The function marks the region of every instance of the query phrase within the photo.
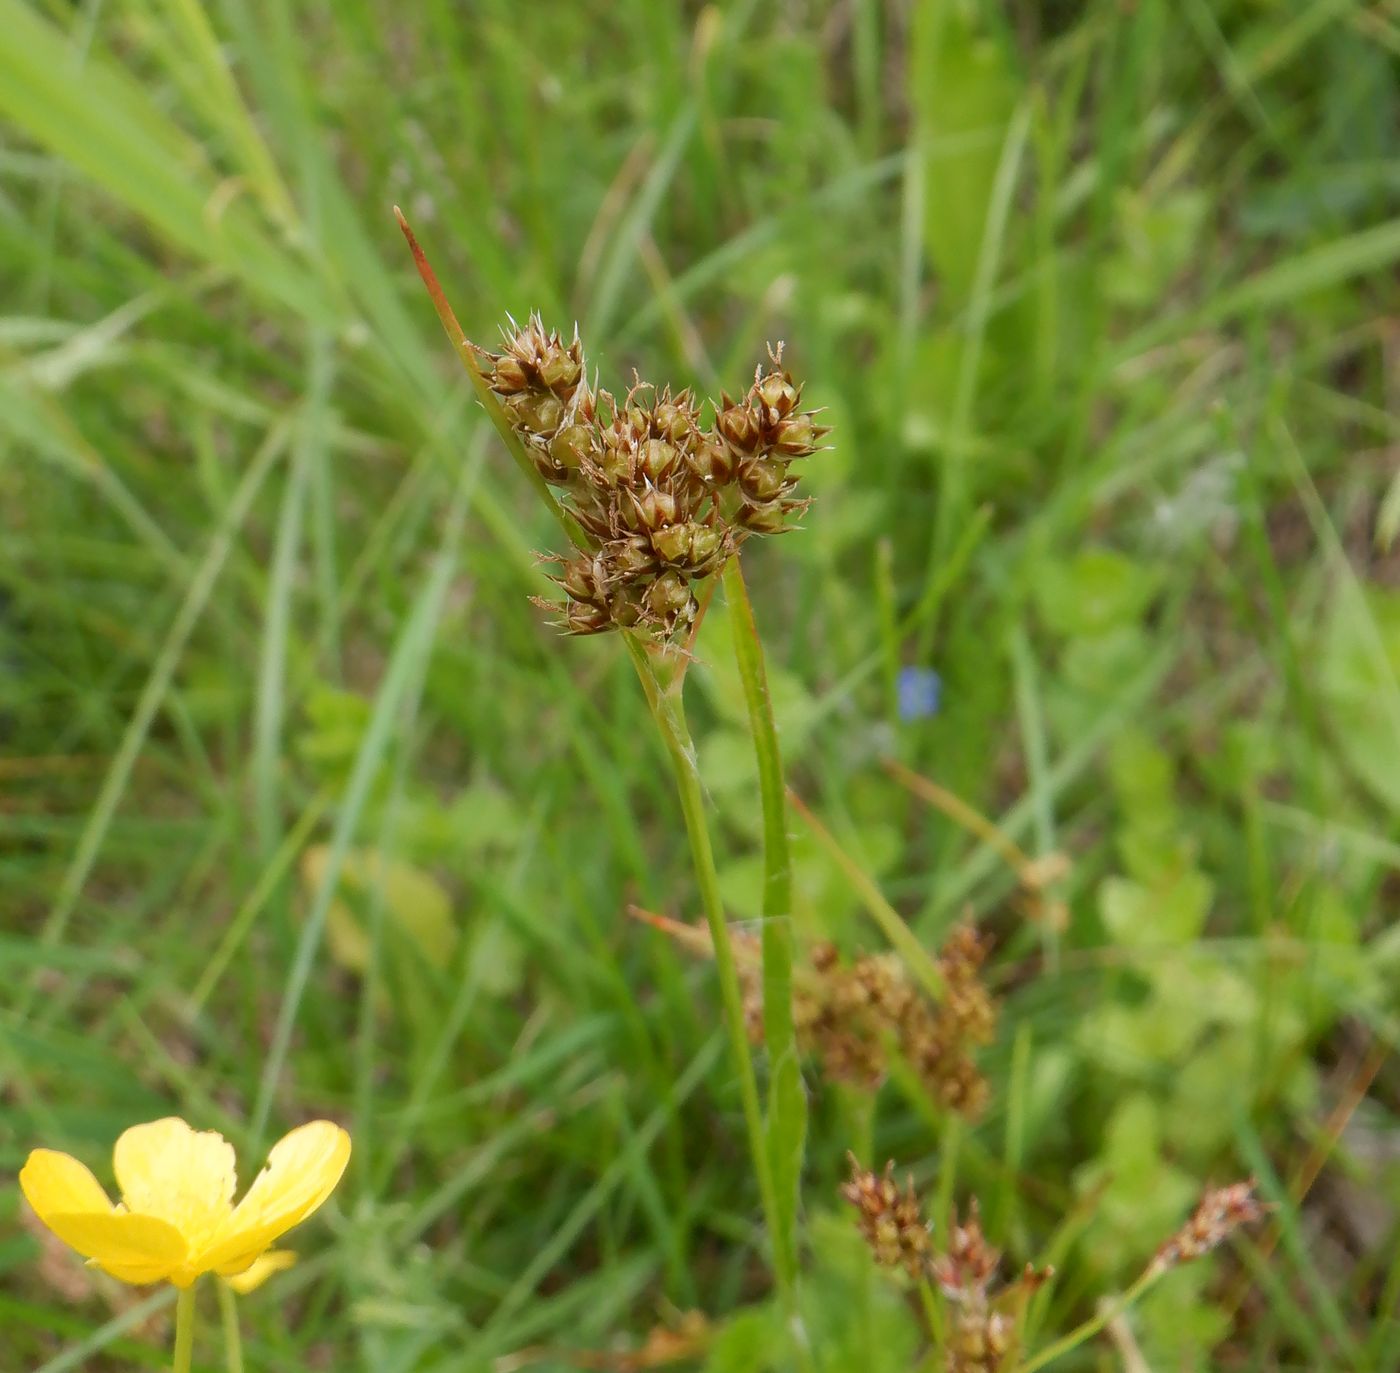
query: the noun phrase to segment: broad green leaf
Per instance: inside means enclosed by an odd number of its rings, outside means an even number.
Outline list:
[[[411,940],[429,965],[443,970],[450,965],[458,941],[449,896],[434,878],[402,861],[386,858],[376,850],[349,850],[341,866],[341,893],[332,900],[326,917],[328,948],[338,964],[354,972],[364,972],[370,965],[371,941],[365,917],[369,902],[382,898],[387,928]],[[302,879],[308,891],[316,891],[325,872],[331,851],[323,844],[308,849],[301,860]]]
[[[1020,91],[1008,50],[980,16],[980,8],[955,0],[927,0],[915,9],[909,64],[909,98],[914,117],[924,190],[922,222],[925,251],[955,307],[963,303],[971,290],[1004,136]]]
[[[1036,604],[1043,621],[1052,631],[1067,636],[1097,635],[1137,621],[1150,603],[1160,582],[1157,572],[1110,548],[1092,548],[1081,551],[1071,562],[1047,562],[1039,569],[1035,587]]]
[[[1199,936],[1209,912],[1213,894],[1213,884],[1196,869],[1185,869],[1173,875],[1166,876],[1150,887],[1128,878],[1108,877],[1099,887],[1099,911],[1105,927],[1116,943],[1137,948],[1188,943]]]
[[[1400,593],[1374,588],[1361,591],[1346,583],[1338,589],[1324,623],[1317,680],[1333,735],[1350,770],[1392,813],[1400,811],[1400,669]]]

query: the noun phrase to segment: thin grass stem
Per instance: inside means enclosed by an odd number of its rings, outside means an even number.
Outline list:
[[[1147,1268],[1132,1285],[1117,1301],[1102,1303],[1095,1315],[1019,1366],[1017,1373],[1033,1373],[1070,1352],[1105,1328],[1134,1305],[1166,1270],[1162,1266],[1152,1265]]]

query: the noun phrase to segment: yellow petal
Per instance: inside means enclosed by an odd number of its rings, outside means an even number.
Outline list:
[[[128,1210],[167,1221],[184,1235],[191,1250],[201,1250],[230,1216],[236,1182],[234,1149],[215,1131],[197,1132],[181,1119],[172,1117],[129,1128],[118,1139],[114,1149],[114,1170]]]
[[[246,1295],[259,1287],[270,1277],[293,1266],[297,1261],[297,1254],[289,1250],[269,1250],[261,1255],[243,1272],[222,1279],[239,1295]]]
[[[158,1281],[170,1276],[183,1262],[188,1248],[179,1231],[164,1221],[150,1216],[108,1211],[108,1212],[56,1213],[44,1217],[44,1222],[58,1237],[77,1251],[123,1281],[140,1284]]]
[[[272,1148],[267,1165],[199,1260],[202,1267],[226,1274],[243,1272],[274,1240],[310,1215],[326,1200],[344,1173],[352,1149],[348,1133],[329,1121],[315,1121],[293,1130]]]
[[[112,1203],[91,1171],[76,1159],[64,1153],[46,1149],[35,1149],[30,1155],[19,1175],[19,1182],[24,1195],[37,1216],[47,1224],[50,1214],[91,1212],[110,1213],[113,1209]]]

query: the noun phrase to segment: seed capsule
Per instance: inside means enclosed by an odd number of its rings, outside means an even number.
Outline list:
[[[759,503],[745,503],[738,512],[738,523],[751,533],[762,535],[781,532],[785,527],[787,503],[780,499]]]
[[[761,378],[755,388],[756,396],[766,411],[776,412],[775,419],[783,419],[799,404],[800,392],[787,375],[779,373],[769,373]]]
[[[779,424],[776,431],[776,449],[789,456],[806,456],[813,452],[818,435],[816,427],[809,414],[797,414]]]
[[[678,516],[678,505],[675,495],[668,491],[649,486],[642,496],[631,495],[632,512],[635,518],[634,527],[639,530],[654,531],[665,525],[675,524]]]
[[[580,636],[601,633],[613,628],[613,621],[607,609],[573,601],[567,608],[563,627],[566,633]]]
[[[652,482],[660,481],[674,469],[679,459],[679,452],[671,443],[658,439],[649,439],[643,443],[639,451],[637,467]]]
[[[545,386],[567,398],[571,395],[581,375],[581,363],[571,350],[553,347],[547,349],[539,365],[540,380]]]
[[[629,446],[610,431],[605,437],[603,447],[596,461],[596,467],[604,486],[614,489],[627,486],[632,480],[634,465],[634,455]]]
[[[516,426],[529,432],[543,435],[552,433],[557,428],[562,417],[563,407],[559,399],[551,393],[522,392],[511,397],[505,404],[505,409]]]
[[[663,562],[702,575],[710,572],[724,544],[723,534],[716,529],[693,521],[657,529],[651,536],[651,544],[656,554]]]
[[[732,480],[736,469],[735,453],[726,444],[707,438],[698,445],[685,453],[686,464],[694,476],[707,485],[726,485]]]
[[[745,453],[754,451],[760,443],[759,429],[754,414],[746,404],[733,404],[722,410],[717,417],[717,426],[724,438],[738,450]]]
[[[694,424],[689,414],[677,402],[662,401],[654,409],[652,417],[652,430],[658,437],[678,444],[685,440],[694,430]]]
[[[529,384],[529,379],[522,363],[515,357],[509,354],[505,354],[495,360],[489,383],[492,389],[501,395],[509,395],[524,390]]]
[[[644,608],[639,599],[632,591],[627,590],[614,597],[610,604],[610,609],[613,621],[619,628],[630,628],[634,626],[642,619]]]
[[[551,440],[549,446],[549,455],[559,469],[570,473],[578,471],[592,454],[593,440],[591,431],[585,425],[573,424],[560,429]]]
[[[604,610],[607,606],[606,578],[598,559],[581,556],[567,561],[560,577],[556,579],[572,600]]]
[[[646,594],[646,605],[649,612],[657,617],[668,618],[684,613],[691,604],[692,599],[688,584],[683,576],[673,571],[664,572],[650,584]]]
[[[649,543],[639,535],[627,538],[610,541],[600,550],[599,557],[610,576],[620,582],[630,582],[649,575],[657,569],[657,559]]]
[[[741,488],[752,501],[765,502],[774,499],[783,492],[787,484],[787,473],[786,464],[769,458],[757,458],[740,467],[739,477]]]

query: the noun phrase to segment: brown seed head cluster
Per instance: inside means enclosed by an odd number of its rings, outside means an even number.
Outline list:
[[[930,1231],[909,1178],[902,1194],[893,1179],[893,1162],[889,1161],[881,1174],[862,1169],[852,1154],[850,1180],[841,1186],[841,1195],[856,1208],[858,1226],[877,1263],[884,1267],[903,1269],[915,1282],[927,1274],[931,1257]]]
[[[981,1226],[976,1198],[970,1203],[967,1221],[960,1223],[954,1213],[946,1252],[936,1254],[932,1262],[933,1276],[944,1296],[956,1309],[946,1351],[948,1373],[992,1373],[1013,1366],[1016,1349],[1016,1314],[1030,1297],[1051,1275],[1051,1269],[1038,1270],[1028,1263],[1016,1281],[993,1291],[1002,1254],[988,1243]]]
[[[1050,1271],[1027,1268],[1014,1283],[993,1290],[1002,1254],[987,1242],[974,1198],[964,1224],[954,1214],[946,1252],[934,1252],[929,1223],[925,1219],[910,1180],[902,1193],[893,1181],[893,1162],[879,1174],[864,1169],[851,1157],[852,1177],[841,1188],[842,1195],[856,1208],[858,1226],[878,1264],[903,1271],[913,1280],[932,1279],[953,1311],[945,1337],[944,1350],[947,1373],[996,1373],[1015,1364],[1017,1315],[1030,1295],[1050,1276]]]
[[[995,1005],[979,975],[987,949],[971,925],[954,928],[936,961],[944,983],[944,997],[933,1005],[911,979],[902,961],[892,953],[870,955],[843,966],[834,946],[825,942],[812,949],[810,967],[797,969],[794,985],[794,1019],[800,1048],[819,1057],[827,1077],[873,1090],[887,1073],[888,1043],[893,1042],[941,1105],[970,1118],[978,1116],[986,1104],[989,1089],[974,1060],[973,1051],[993,1040],[996,1020]],[[747,1018],[751,1039],[762,1042],[762,997],[757,965],[747,960],[741,970],[745,985]]]
[[[797,480],[792,463],[815,452],[825,431],[801,405],[801,388],[782,366],[782,348],[770,349],[770,366],[757,369],[753,384],[738,401],[723,394],[707,426],[695,396],[638,381],[622,400],[589,383],[578,333],[567,343],[533,315],[524,330],[511,326],[502,352],[490,355],[482,373],[541,476],[560,491],[562,502],[587,537],[590,547],[565,560],[556,581],[566,595],[560,627],[576,635],[635,628],[667,640],[695,618],[695,585],[719,570],[745,538],[782,532],[807,503],[792,496]]]
[[[974,1197],[969,1206],[969,1214],[965,1223],[960,1224],[955,1211],[951,1223],[947,1250],[936,1257],[933,1263],[933,1276],[945,1294],[952,1300],[966,1300],[970,1294],[977,1293],[984,1297],[1000,1265],[1001,1253],[988,1243],[980,1223],[980,1210]]]
[[[1152,1263],[1152,1268],[1159,1271],[1194,1260],[1213,1250],[1241,1226],[1259,1221],[1267,1209],[1254,1195],[1255,1182],[1249,1179],[1222,1188],[1207,1190],[1196,1210],[1181,1229],[1160,1247]]]

